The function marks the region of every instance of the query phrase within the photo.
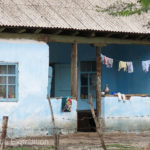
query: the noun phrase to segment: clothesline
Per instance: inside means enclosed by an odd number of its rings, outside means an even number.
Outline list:
[[[133,73],[134,71],[133,65],[133,61],[127,61],[117,60],[119,63],[118,67],[118,71],[120,71],[122,68],[124,71],[128,71],[128,73]],[[107,68],[112,68],[113,66],[114,61],[116,61],[115,59],[108,57],[102,54],[100,54],[101,60],[101,62],[105,65],[106,65]],[[143,60],[145,61],[140,61],[142,66],[143,72],[148,72],[149,70],[150,64],[150,60]]]
[[[130,61],[135,62],[136,62],[149,61],[150,59],[142,60],[125,60],[113,58],[112,57],[113,61],[119,62],[119,61],[132,62]],[[106,56],[105,54],[104,56]],[[109,56],[108,58],[110,58]],[[102,55],[103,55],[103,54],[102,53]]]

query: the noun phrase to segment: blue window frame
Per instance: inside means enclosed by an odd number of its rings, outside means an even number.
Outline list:
[[[0,101],[3,102],[12,102],[17,101],[18,97],[18,64],[16,63],[6,63],[0,62]]]
[[[90,93],[93,97],[94,99],[96,96],[96,61],[83,61],[85,62],[81,62],[80,65],[80,99],[85,100],[89,99],[88,98],[88,96]]]

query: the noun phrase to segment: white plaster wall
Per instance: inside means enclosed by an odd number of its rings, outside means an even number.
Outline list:
[[[49,53],[49,48],[47,44],[39,42],[34,41],[18,40],[0,40],[0,61],[18,63],[18,72],[19,70],[18,77],[18,102],[0,102],[0,120],[3,118],[1,117],[5,115],[9,116],[9,132],[13,131],[14,133],[14,128],[17,129],[27,129],[40,128],[38,127],[44,125],[43,127],[47,125],[48,127],[49,119],[49,110],[47,101],[46,97],[47,93],[48,77]]]
[[[16,137],[17,136],[27,136],[46,135],[52,133],[52,126],[49,107],[48,102],[46,98],[47,94],[48,78],[49,56],[49,48],[47,44],[41,42],[21,40],[0,40],[0,61],[17,63],[19,64],[18,69],[19,73],[18,74],[18,80],[19,85],[18,86],[18,102],[0,102],[0,124],[1,126],[2,117],[6,115],[9,116],[8,131],[8,136]],[[61,113],[61,101],[55,100],[52,103],[56,119],[56,123],[57,127],[67,129],[72,128],[76,128],[76,110],[77,102],[75,101],[73,102],[74,112],[72,113]],[[66,118],[68,119],[63,119]]]

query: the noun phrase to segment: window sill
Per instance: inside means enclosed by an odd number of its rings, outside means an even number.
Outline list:
[[[0,99],[0,102],[18,102],[18,99]]]

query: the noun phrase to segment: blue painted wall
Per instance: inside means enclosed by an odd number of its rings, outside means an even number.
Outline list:
[[[102,91],[107,83],[109,87],[111,91],[111,92],[132,93],[130,94],[139,93],[143,93],[150,94],[150,72],[146,73],[142,71],[141,59],[142,60],[149,60],[150,58],[150,46],[132,45],[106,45],[108,46],[102,48],[102,53],[107,56],[115,59],[113,68],[111,69],[106,68],[103,64],[102,67]],[[71,56],[71,44],[63,44],[49,43],[51,56],[50,54],[50,57],[51,63],[57,63],[55,64],[61,63],[66,64],[70,64]],[[81,61],[88,60],[96,60],[96,49],[90,45],[79,44],[78,47],[78,54],[79,52],[78,61],[78,65]],[[130,73],[124,72],[122,71],[118,72],[118,61],[116,60],[133,61],[134,69],[134,73],[128,74]],[[70,80],[70,77],[68,77],[68,80]],[[70,76],[69,73],[68,76]]]

